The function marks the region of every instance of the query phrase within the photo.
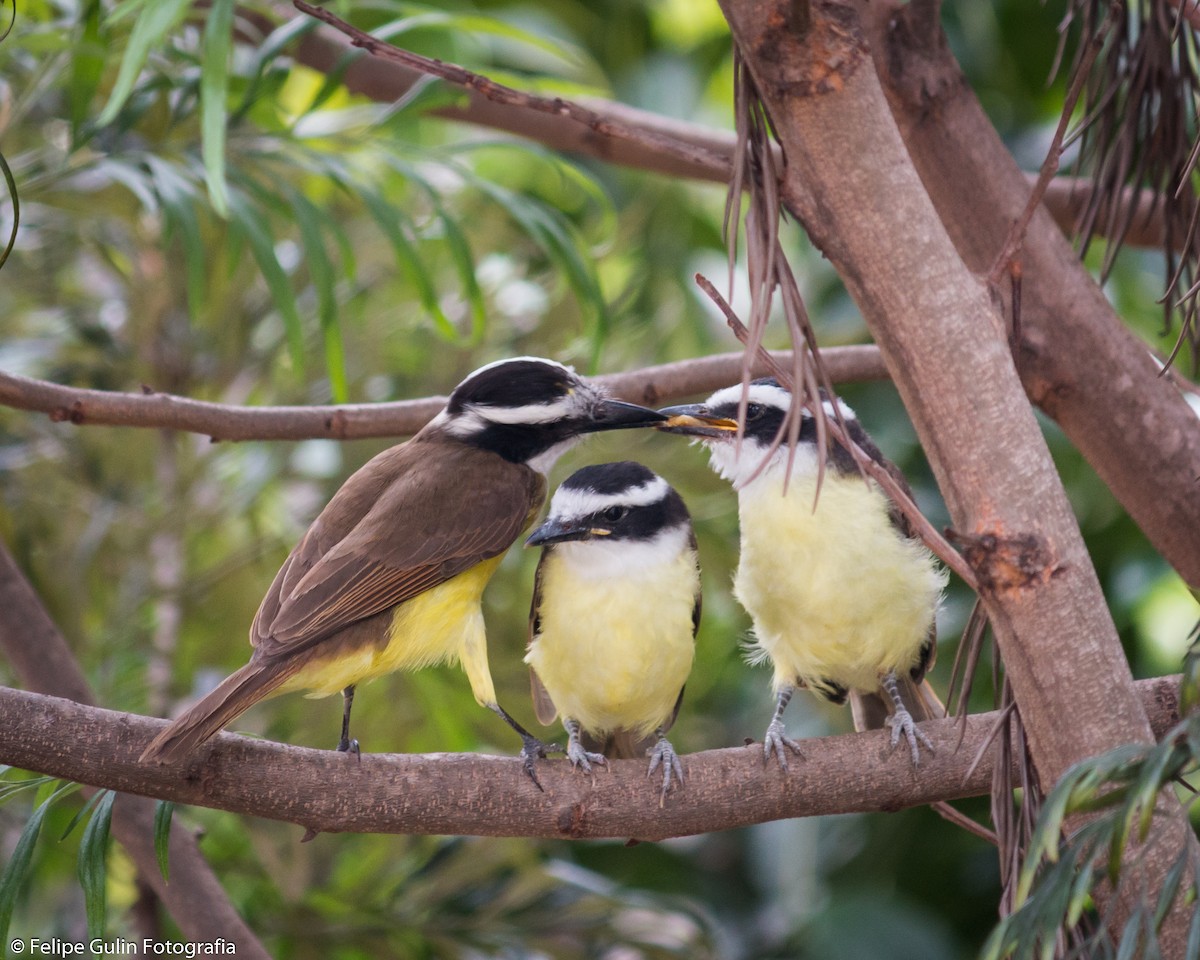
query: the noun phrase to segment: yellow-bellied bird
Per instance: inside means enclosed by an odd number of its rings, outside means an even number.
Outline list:
[[[915,724],[912,709],[923,719],[945,713],[923,677],[935,654],[935,617],[947,577],[884,492],[860,475],[850,451],[829,439],[826,474],[817,498],[818,457],[816,419],[803,410],[791,474],[787,479],[789,452],[786,436],[764,463],[790,408],[793,396],[772,378],[751,383],[740,445],[735,424],[743,389],[740,384],[717,391],[704,403],[659,411],[677,420],[662,429],[696,437],[709,447],[713,470],[733,483],[739,499],[740,557],[734,592],[753,620],[752,660],[773,663],[776,710],[764,738],[764,752],[786,768],[785,745],[799,753],[799,746],[785,735],[782,714],[796,686],[804,686],[838,704],[851,693],[870,696],[882,690],[890,704],[893,747],[904,734],[915,766],[919,761],[918,742],[933,747]],[[884,458],[847,405],[840,404],[850,438],[908,488],[897,468]],[[822,398],[827,418],[835,417],[832,401]]]
[[[533,520],[545,498],[547,473],[559,455],[586,433],[650,425],[664,418],[652,410],[609,399],[565,365],[528,356],[496,362],[474,371],[453,391],[444,410],[410,440],[379,453],[344,483],[285,561],[262,602],[250,630],[252,659],[155,737],[140,759],[167,762],[178,760],[256,702],[279,693],[306,689],[314,697],[343,692],[344,708],[340,750],[358,752],[357,742],[349,739],[349,716],[356,684],[396,670],[412,670],[446,661],[460,661],[478,702],[499,714],[523,737],[525,767],[533,777],[533,757],[546,749],[498,705],[488,665],[481,595],[506,550]]]
[[[662,765],[664,799],[674,774],[682,784],[683,768],[666,734],[676,717],[694,657],[694,639],[701,612],[700,573],[695,539],[687,509],[677,492],[647,467],[628,461],[586,467],[573,474],[555,491],[548,517],[525,542],[545,547],[537,569],[527,656],[536,715],[547,726],[560,713],[569,738],[567,754],[573,765],[586,771],[609,758],[651,755],[648,776]]]

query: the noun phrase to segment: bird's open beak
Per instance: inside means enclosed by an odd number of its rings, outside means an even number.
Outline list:
[[[666,419],[656,426],[660,431],[702,438],[723,439],[736,435],[738,428],[737,422],[728,418],[712,417],[707,414],[707,408],[702,404],[694,404],[663,408],[658,411]]]
[[[592,419],[583,427],[588,432],[597,432],[611,430],[646,427],[658,425],[666,420],[666,416],[652,409],[635,404],[611,399],[604,399],[595,405],[591,410]]]
[[[525,546],[542,546],[561,542],[582,540],[590,538],[596,532],[587,526],[555,518],[548,518],[532,532],[525,542]],[[604,535],[610,531],[603,531]]]

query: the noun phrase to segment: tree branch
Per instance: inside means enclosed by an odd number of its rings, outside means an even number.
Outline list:
[[[246,407],[195,400],[154,391],[145,386],[140,394],[76,388],[0,372],[0,405],[48,414],[53,421],[87,425],[133,426],[183,430],[210,436],[214,440],[268,440],[320,438],[345,439],[404,436],[414,434],[446,404],[445,396],[386,403],[304,407]],[[710,392],[738,381],[741,375],[742,353],[728,353],[595,378],[618,398],[653,406],[678,397]],[[887,374],[877,349],[872,346],[829,348],[822,352],[833,379],[838,382],[883,379]],[[781,363],[789,363],[790,353],[777,354]],[[766,368],[759,366],[757,375],[766,374]]]
[[[577,104],[602,121],[598,128],[579,123],[566,116],[531,109],[519,98],[502,104],[469,87],[465,104],[435,108],[431,112],[446,119],[505,131],[543,144],[559,151],[595,157],[611,164],[665,175],[725,184],[729,182],[736,143],[735,133],[672,118],[601,98],[580,97]],[[354,59],[342,77],[347,90],[379,102],[392,102],[402,97],[427,73],[375,55]],[[292,50],[297,63],[329,75],[354,46],[330,28],[322,27],[302,37]],[[1092,188],[1089,181],[1060,176],[1050,182],[1043,202],[1063,231],[1071,235]],[[1152,205],[1150,191],[1127,190],[1119,202],[1122,209],[1138,198],[1142,214],[1135,218],[1125,238],[1126,245],[1162,249],[1165,233],[1161,204]],[[244,18],[254,23],[264,36],[274,27],[269,19],[255,12],[246,12]],[[1025,174],[1030,190],[1037,182],[1037,174]],[[1124,223],[1126,218],[1119,215],[1100,223]],[[937,4],[932,2],[921,8],[936,12]],[[659,145],[664,139],[673,141],[668,150]]]
[[[976,568],[983,601],[1015,695],[1040,782],[1050,787],[1072,764],[1122,743],[1148,743],[1152,735],[1104,598],[1066,495],[1012,362],[1005,322],[975,274],[963,262],[915,169],[879,82],[856,5],[840,0],[823,0],[805,42],[775,27],[786,15],[780,1],[720,0],[788,160],[782,193],[812,239],[838,270],[880,347],[933,468],[968,561]],[[1167,791],[1136,868],[1131,866],[1129,887],[1157,897],[1182,849],[1193,869],[1200,865],[1200,849],[1179,803]],[[1175,918],[1163,932],[1171,950],[1182,949],[1187,925]],[[1118,930],[1135,905],[1118,892],[1119,908],[1105,918]],[[941,114],[931,126],[946,127]]]
[[[887,730],[805,740],[805,760],[794,763],[788,775],[762,761],[761,744],[707,751],[682,757],[686,779],[659,807],[659,792],[647,778],[643,760],[613,761],[591,779],[572,770],[565,760],[545,761],[538,766],[544,794],[533,788],[516,758],[463,754],[364,754],[360,761],[345,753],[289,746],[222,732],[183,764],[168,766],[138,763],[139,752],[166,722],[0,687],[0,763],[101,787],[298,824],[322,832],[408,833],[561,838],[629,838],[659,840],[786,818],[851,812],[890,811],[932,802],[987,794],[996,752],[991,734],[997,713],[967,716],[962,746],[956,751],[959,723],[951,719],[922,724],[938,751],[914,771],[905,750],[892,750]],[[1143,681],[1138,690],[1160,734],[1177,720],[1178,677]],[[967,775],[978,751],[991,739],[982,761]]]
[[[169,838],[171,882],[163,880],[154,846],[155,803],[142,797],[120,795],[113,806],[112,833],[134,862],[143,880],[150,886],[186,936],[195,941],[208,940],[218,932],[237,945],[238,956],[261,960],[269,960],[269,954],[232,906],[221,885],[200,852],[193,836],[176,826]],[[0,644],[17,673],[28,686],[47,695],[69,697],[81,709],[93,702],[92,692],[66,642],[45,611],[36,594],[9,554],[0,544]],[[0,738],[13,737],[15,731],[5,730]],[[24,696],[48,699],[33,693]]]
[[[1032,218],[1024,244],[1020,339],[1015,360],[1027,395],[1057,422],[1164,557],[1190,585],[1200,587],[1200,505],[1194,478],[1200,474],[1200,439],[1195,416],[1169,378],[1163,377],[1146,347],[1123,323],[1059,230],[1041,213]],[[1027,182],[969,88],[945,42],[915,52],[905,40],[909,30],[902,6],[872,5],[872,53],[908,153],[961,258],[980,275],[990,268],[1028,194]]]

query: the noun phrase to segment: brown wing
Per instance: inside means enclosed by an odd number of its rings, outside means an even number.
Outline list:
[[[301,651],[355,622],[384,611],[507,549],[528,523],[544,498],[545,482],[534,470],[462,444],[415,439],[381,453],[345,482],[286,561],[264,599],[251,630],[251,641],[261,654],[270,656]]]
[[[530,680],[531,694],[537,719],[543,726],[550,725],[556,718],[558,713],[557,708],[537,673],[531,665],[530,670]],[[542,577],[543,565],[551,550],[544,548],[536,569],[528,625],[527,649],[531,646],[540,632],[540,609],[542,586]]]

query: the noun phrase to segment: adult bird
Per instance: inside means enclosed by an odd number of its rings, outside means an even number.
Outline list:
[[[560,454],[588,433],[650,425],[663,419],[656,411],[610,399],[567,366],[550,360],[525,357],[491,363],[470,374],[451,394],[444,409],[410,440],[381,452],[351,476],[328,503],[281,567],[262,602],[250,630],[251,660],[163,730],[142,752],[142,761],[178,761],[256,702],[283,692],[306,690],[313,697],[344,693],[343,722],[338,750],[359,752],[349,733],[349,720],[356,684],[392,672],[457,660],[464,668],[476,700],[501,716],[522,737],[525,768],[536,782],[532,760],[547,749],[498,704],[488,665],[481,595],[506,550],[535,518],[546,496],[546,474]]]
[[[561,713],[568,736],[567,756],[575,767],[590,772],[592,763],[604,763],[609,758],[650,756],[648,776],[662,766],[662,797],[664,801],[674,776],[682,785],[684,768],[666,735],[677,715],[694,656],[694,639],[701,613],[700,572],[695,538],[685,502],[666,481],[641,464],[628,461],[585,467],[567,478],[554,494],[547,519],[526,540],[528,546],[542,546],[530,616],[530,637],[527,656],[537,720],[548,726]]]
[[[671,419],[661,429],[698,438],[709,448],[712,468],[737,490],[740,528],[740,556],[734,592],[753,620],[752,661],[769,661],[774,669],[775,712],[764,737],[764,755],[788,767],[784,747],[800,753],[799,745],[786,736],[782,715],[797,685],[839,704],[856,694],[855,725],[862,724],[871,698],[883,691],[893,747],[905,736],[914,766],[919,763],[919,744],[933,748],[914,720],[945,714],[924,677],[935,655],[935,617],[947,577],[888,496],[860,473],[850,451],[829,438],[825,474],[818,491],[819,456],[817,422],[809,411],[802,410],[795,452],[789,450],[785,422],[794,398],[775,379],[754,380],[748,387],[742,436],[736,426],[744,390],[740,384],[719,390],[703,403],[660,410]],[[908,488],[897,468],[883,457],[850,408],[838,401],[849,438]],[[837,415],[832,401],[822,396],[824,414],[832,420]]]

